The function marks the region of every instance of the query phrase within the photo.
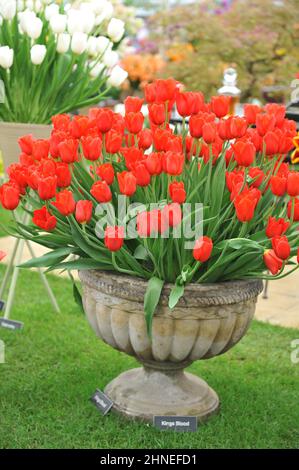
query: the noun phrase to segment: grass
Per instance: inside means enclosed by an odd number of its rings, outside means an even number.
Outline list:
[[[0,364],[0,448],[149,448],[299,448],[299,365],[293,365],[290,360],[291,341],[299,336],[299,331],[254,322],[252,327],[241,343],[224,355],[210,360],[195,363],[188,369],[207,380],[218,393],[222,403],[220,414],[198,429],[196,433],[161,432],[148,425],[128,421],[112,413],[103,418],[88,399],[97,387],[102,388],[115,376],[137,364],[135,360],[112,349],[97,339],[73,301],[70,282],[53,276],[49,278],[63,311],[60,315],[53,312],[36,273],[22,271],[18,286],[13,318],[26,322],[23,331],[16,332],[0,329],[0,337],[6,344],[6,364]],[[4,268],[0,267],[0,279]]]
[[[7,234],[3,229],[1,226],[1,225],[5,226],[7,224],[12,220],[11,214],[9,211],[5,210],[0,206],[0,237],[7,236]]]

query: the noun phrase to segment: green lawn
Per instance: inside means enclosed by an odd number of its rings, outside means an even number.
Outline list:
[[[24,321],[26,326],[23,331],[16,332],[0,329],[0,338],[6,342],[6,364],[0,364],[0,448],[200,448],[299,448],[299,365],[293,365],[290,361],[291,341],[299,337],[299,331],[271,326],[255,322],[244,340],[231,351],[220,357],[193,364],[189,370],[203,377],[216,389],[222,402],[221,413],[199,428],[197,433],[187,433],[161,432],[148,425],[130,422],[113,414],[103,418],[88,399],[97,387],[102,388],[116,375],[136,365],[135,360],[115,351],[98,340],[73,302],[70,283],[51,276],[51,283],[63,309],[63,315],[56,314],[52,311],[37,275],[31,272],[22,272],[18,289],[13,318]],[[0,279],[3,274],[3,266],[0,270]]]
[[[1,226],[1,225],[5,226],[11,219],[11,213],[8,211],[3,209],[0,204],[0,237],[6,236],[7,235]]]

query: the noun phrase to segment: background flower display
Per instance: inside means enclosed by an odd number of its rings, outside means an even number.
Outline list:
[[[116,50],[126,32],[123,21],[113,16],[113,5],[109,2],[91,2],[82,4],[79,9],[72,8],[70,4],[60,5],[54,2],[17,2],[13,0],[0,1],[1,24],[0,35],[0,76],[5,88],[5,101],[0,106],[0,120],[8,122],[33,123],[49,123],[52,114],[68,112],[78,108],[98,102],[108,95],[110,87],[119,87],[128,75],[118,64],[119,60]],[[95,26],[98,32],[95,36]]]
[[[4,209],[15,210],[20,204],[24,209],[28,203],[32,206],[32,224],[25,226],[18,224],[16,228],[19,235],[51,248],[53,252],[44,258],[30,262],[27,266],[45,265],[52,269],[92,269],[110,270],[148,279],[150,289],[154,281],[155,289],[151,294],[151,304],[146,311],[149,325],[164,282],[171,282],[174,286],[168,302],[172,309],[183,294],[185,285],[192,282],[199,283],[269,277],[265,272],[269,268],[275,280],[281,278],[286,264],[293,264],[291,257],[298,253],[299,191],[299,173],[292,170],[284,160],[286,154],[294,147],[295,123],[285,118],[285,107],[274,104],[261,108],[255,105],[245,105],[245,118],[235,116],[227,117],[230,100],[226,97],[214,97],[206,104],[201,92],[181,92],[178,83],[172,79],[157,81],[145,87],[151,129],[144,128],[144,117],[141,111],[143,99],[129,96],[125,102],[125,118],[109,109],[90,109],[89,117],[60,115],[53,117],[54,128],[50,140],[36,141],[29,135],[20,139],[21,154],[20,162],[9,167],[9,181],[0,187],[0,199]],[[185,247],[188,238],[183,229],[186,222],[191,223],[193,235],[197,226],[196,203],[201,203],[203,235],[193,241],[193,250]],[[183,130],[178,135],[168,126],[174,103],[183,119]],[[118,213],[117,198],[120,194],[126,199],[129,210]],[[192,212],[185,214],[182,205],[186,202],[192,205]],[[79,256],[78,261],[66,261],[70,254]],[[131,223],[136,229],[133,236],[127,228]],[[116,219],[106,218],[106,210],[108,214],[116,213]],[[130,208],[129,203],[136,203],[138,207]],[[97,228],[103,218],[102,231]],[[190,117],[189,126],[186,125],[186,117]]]
[[[179,49],[181,45],[189,44],[189,53],[180,60],[173,60],[173,54],[167,54],[170,60],[168,66],[163,72],[167,76],[171,75],[183,83],[190,89],[196,90],[200,89],[208,96],[212,96],[220,86],[225,68],[230,65],[237,68],[239,85],[243,93],[242,100],[246,101],[252,98],[265,99],[263,89],[277,85],[285,88],[281,90],[281,98],[290,99],[290,84],[294,77],[299,65],[299,24],[297,20],[297,0],[286,0],[282,2],[275,2],[271,0],[262,0],[258,2],[252,2],[248,0],[241,0],[232,2],[221,2],[228,4],[220,8],[220,2],[208,2],[171,8],[166,12],[160,12],[153,17],[151,21],[152,36],[166,53],[175,47]],[[207,8],[213,3],[213,8]]]
[[[127,71],[128,75],[128,80],[130,84],[130,89],[136,90],[140,89],[141,91],[144,87],[144,86],[153,81],[159,74],[163,69],[165,62],[159,54],[137,53],[133,54],[129,54],[123,58],[121,64],[123,68]]]

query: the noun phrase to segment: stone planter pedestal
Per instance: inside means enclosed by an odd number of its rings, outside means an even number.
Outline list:
[[[114,409],[126,417],[152,421],[154,415],[195,416],[201,421],[216,413],[219,407],[219,400],[215,391],[202,379],[183,370],[195,360],[206,359],[222,354],[235,345],[245,334],[254,314],[257,297],[263,288],[262,281],[255,280],[208,284],[192,284],[186,287],[185,293],[174,310],[170,310],[167,305],[171,286],[167,284],[163,290],[160,303],[153,320],[152,342],[147,336],[143,308],[144,295],[147,283],[142,279],[97,271],[81,271],[79,275],[83,286],[83,304],[89,323],[100,338],[112,347],[135,357],[144,366],[123,373],[106,386],[105,393],[114,401]]]

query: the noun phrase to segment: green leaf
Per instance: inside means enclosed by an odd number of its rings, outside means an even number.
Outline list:
[[[146,249],[143,245],[139,245],[135,250],[134,252],[134,256],[136,259],[143,260],[147,260],[149,259],[149,255],[147,250]]]
[[[147,287],[144,299],[144,308],[146,324],[147,328],[147,333],[151,339],[152,333],[152,326],[153,316],[160,299],[161,294],[164,283],[164,281],[156,277],[152,277],[149,281]]]
[[[77,304],[82,312],[83,314],[84,312],[83,304],[82,297],[82,296],[75,282],[73,282],[73,293],[74,299]]]
[[[64,248],[60,248],[56,250],[54,250],[40,257],[36,258],[34,258],[20,265],[21,268],[29,268],[48,267],[59,263],[65,259],[68,256],[76,251],[76,249],[72,247],[66,247]]]
[[[180,285],[176,284],[172,289],[170,294],[169,301],[169,308],[172,309],[176,306],[181,297],[183,296],[184,292],[184,285]]]

